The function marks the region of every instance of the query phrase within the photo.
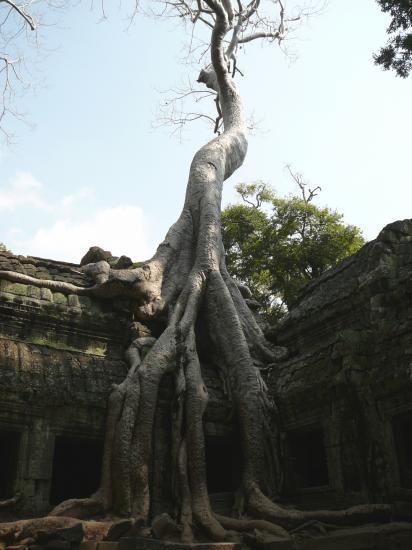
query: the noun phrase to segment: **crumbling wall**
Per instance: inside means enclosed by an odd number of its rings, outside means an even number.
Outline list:
[[[296,306],[272,334],[272,340],[290,349],[289,360],[265,370],[269,390],[277,404],[282,431],[281,445],[284,476],[283,498],[306,507],[343,507],[354,502],[412,501],[412,265],[412,220],[387,225],[377,239],[303,289]],[[0,500],[21,492],[22,497],[15,510],[23,515],[44,513],[71,489],[57,480],[59,471],[70,481],[70,470],[78,465],[89,468],[88,482],[97,484],[103,439],[107,400],[112,384],[122,381],[128,369],[124,359],[132,317],[126,304],[57,293],[31,286],[0,280],[0,494]],[[210,491],[219,495],[211,500],[216,510],[227,511],[240,474],[240,450],[233,404],[222,375],[205,351],[202,361],[202,372],[210,397],[205,416],[206,449]],[[160,388],[155,430],[152,472],[152,513],[172,507],[170,460],[173,378],[167,375]],[[78,265],[0,253],[0,268],[25,273],[39,278],[61,280],[84,286],[90,284]]]
[[[82,492],[97,489],[103,443],[107,400],[112,384],[122,382],[127,372],[124,352],[130,342],[129,327],[133,319],[127,304],[122,301],[110,302],[84,296],[66,295],[28,285],[13,283],[0,279],[0,500],[9,498],[20,492],[21,498],[11,513],[23,515],[38,515],[48,512],[53,504],[70,496],[77,497],[89,496]],[[165,376],[160,388],[155,429],[152,475],[152,512],[164,511],[169,503],[172,512],[170,448],[173,387],[173,377]],[[212,364],[202,364],[202,371],[211,396],[205,417],[206,435],[212,439],[212,453],[229,438],[233,438],[233,415],[231,399],[225,392],[219,371]],[[78,265],[0,252],[0,269],[16,271],[42,279],[60,280],[83,286],[91,284]],[[83,481],[83,491],[77,480]]]
[[[21,493],[20,511],[27,514],[44,512],[50,508],[49,500],[53,473],[53,457],[56,438],[65,438],[75,444],[74,438],[101,445],[103,434],[107,396],[112,384],[120,382],[128,371],[123,356],[125,328],[130,321],[125,313],[109,310],[106,304],[85,297],[69,296],[30,286],[0,280],[0,460],[6,461],[11,440],[18,449],[6,475],[9,484],[0,485],[0,499],[10,497],[14,493]],[[88,282],[75,265],[32,258],[16,257],[7,253],[0,253],[0,267],[45,279],[50,278],[84,285]],[[80,460],[73,448],[73,460]]]
[[[412,499],[412,229],[412,219],[388,224],[375,240],[309,285],[304,289],[296,306],[272,335],[274,341],[289,348],[291,357],[284,363],[271,369],[268,381],[272,393],[278,405],[285,435],[284,441],[285,495],[296,502],[342,506],[356,502],[404,501]],[[312,465],[318,461],[318,470]]]

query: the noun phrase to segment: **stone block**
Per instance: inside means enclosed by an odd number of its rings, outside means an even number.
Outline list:
[[[8,291],[16,295],[21,296],[26,296],[27,294],[27,286],[23,284],[17,283],[9,283],[10,285]]]
[[[311,539],[302,540],[294,547],[298,550],[376,550],[376,533],[369,531],[364,532],[348,530],[348,533],[341,532],[324,537],[319,537]],[[273,550],[277,550],[276,546]]]
[[[80,304],[79,297],[76,295],[70,295],[67,297],[68,305],[69,307],[78,308],[80,308]]]
[[[229,542],[215,543],[193,543],[189,544],[185,543],[162,541],[154,539],[142,537],[136,537],[130,538],[126,537],[119,541],[120,546],[117,548],[120,550],[241,550],[241,544]],[[100,542],[98,550],[100,550]]]
[[[45,545],[45,549],[56,550],[70,550],[71,546],[70,542],[64,540],[56,539],[57,540],[52,540],[48,541]]]
[[[98,543],[97,550],[120,550],[119,547],[119,542],[109,541],[103,541]]]
[[[277,541],[272,541],[261,544],[259,544],[259,548],[263,550],[295,550],[296,547],[293,540],[275,540]]]
[[[48,271],[44,270],[37,270],[36,272],[36,276],[38,279],[45,280],[50,280],[51,278],[50,274]]]
[[[41,288],[40,291],[41,295],[41,299],[42,299],[46,301],[52,301],[53,297],[53,295],[50,289],[45,288]]]
[[[62,305],[67,306],[67,299],[65,295],[61,293],[57,292],[53,293],[53,301],[54,303]]]
[[[129,531],[133,526],[135,522],[131,519],[123,519],[125,520],[120,520],[116,522],[111,525],[105,538],[105,541],[117,541]]]
[[[31,298],[40,299],[41,297],[41,289],[37,287],[30,285],[27,288],[27,296]]]
[[[98,546],[99,543],[95,541],[84,541],[79,544],[79,550],[97,550]]]
[[[79,296],[78,299],[82,308],[82,309],[86,309],[86,310],[91,307],[92,302],[90,298],[87,296]]]
[[[2,279],[0,279],[0,291],[3,292],[9,292],[9,288],[11,284],[9,281]]]
[[[64,527],[60,529],[57,529],[54,531],[57,537],[61,540],[69,542],[79,542],[83,539],[84,533],[83,529],[83,525],[79,522],[80,523],[76,523],[70,527]]]
[[[409,532],[403,532],[394,534],[389,537],[378,537],[377,542],[377,550],[411,550],[412,546],[412,530]]]

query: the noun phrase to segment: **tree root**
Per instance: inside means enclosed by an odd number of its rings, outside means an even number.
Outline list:
[[[1,279],[7,280],[14,283],[17,283],[50,289],[51,291],[58,292],[65,294],[84,295],[91,294],[96,289],[98,285],[93,285],[89,287],[82,287],[62,281],[39,279],[31,276],[16,272],[3,270],[5,271],[0,271]]]
[[[260,476],[264,469],[263,444],[270,430],[267,421],[269,405],[267,389],[252,359],[251,350],[257,350],[248,341],[256,336],[258,328],[244,312],[239,291],[218,269],[207,271],[193,268],[175,304],[167,327],[156,341],[149,339],[153,346],[142,361],[141,349],[147,338],[134,338],[126,353],[129,371],[124,381],[113,388],[109,398],[101,483],[99,491],[89,499],[74,499],[59,504],[51,514],[62,519],[91,517],[112,510],[118,515],[136,518],[139,525],[147,525],[150,507],[149,475],[148,466],[151,460],[153,427],[159,385],[165,372],[174,372],[176,383],[176,414],[173,425],[174,449],[172,453],[175,476],[176,515],[181,526],[181,539],[187,543],[193,540],[192,526],[194,521],[211,540],[224,541],[229,535],[227,530],[242,533],[261,532],[282,538],[289,538],[288,529],[302,530],[315,525],[352,525],[369,521],[390,521],[390,507],[383,505],[364,505],[338,511],[323,510],[307,511],[283,508],[267,498],[260,489]],[[223,367],[239,420],[243,449],[242,501],[251,519],[234,519],[214,514],[211,509],[206,482],[205,446],[203,427],[203,416],[208,400],[208,392],[202,379],[194,328],[202,302],[206,305],[205,316],[211,341]]]
[[[287,530],[276,524],[268,521],[256,519],[239,519],[223,516],[218,514],[214,514],[216,518],[223,527],[227,529],[239,532],[243,532],[256,530],[263,531],[282,538],[291,538]]]
[[[104,513],[103,501],[97,496],[93,496],[89,498],[79,499],[69,499],[59,504],[51,510],[47,517],[57,517],[68,518],[85,519],[101,515]]]
[[[307,511],[285,508],[273,502],[264,495],[257,486],[249,493],[247,510],[253,515],[276,523],[289,530],[313,520],[327,524],[343,526],[351,526],[369,522],[384,523],[391,521],[392,511],[391,505],[383,504],[366,504],[354,506],[343,510],[313,510]]]
[[[17,493],[14,497],[1,501],[0,502],[0,510],[6,510],[15,508],[15,506],[21,502],[23,498],[23,496],[21,493]]]
[[[329,523],[325,523],[317,520],[310,520],[300,525],[294,529],[289,532],[291,536],[292,535],[315,529],[323,535],[326,536],[329,531],[333,531],[341,528],[341,526],[335,525]]]

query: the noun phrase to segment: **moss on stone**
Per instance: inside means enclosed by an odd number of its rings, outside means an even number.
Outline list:
[[[1,291],[10,293],[15,295],[26,296],[27,294],[27,286],[23,284],[19,283],[13,283],[5,280],[1,280],[0,283],[0,289]]]
[[[63,342],[60,342],[43,337],[34,337],[26,340],[25,339],[25,343],[48,347],[54,349],[71,352],[79,353],[89,355],[93,355],[103,357],[106,355],[106,345],[104,344],[100,347],[91,345],[84,349],[78,348],[67,344]]]
[[[52,301],[53,297],[53,295],[51,291],[49,289],[45,288],[41,288],[40,290],[41,294],[41,299],[48,301]]]
[[[69,295],[67,298],[68,302],[68,306],[74,308],[80,308],[81,306],[78,296],[73,294],[74,295]]]
[[[54,303],[59,304],[66,306],[67,306],[67,299],[65,295],[61,293],[57,292],[55,293],[53,293],[53,299]]]
[[[27,288],[27,296],[31,298],[40,299],[41,299],[41,289],[37,287],[30,285]]]

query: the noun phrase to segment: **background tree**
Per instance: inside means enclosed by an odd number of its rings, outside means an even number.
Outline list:
[[[374,56],[375,63],[381,65],[385,70],[392,69],[400,76],[404,78],[408,76],[412,68],[412,0],[377,0],[383,12],[388,13],[392,19],[387,31],[390,37],[386,46],[381,48],[380,52]]]
[[[295,301],[300,289],[311,280],[349,255],[357,251],[364,243],[360,230],[355,226],[344,224],[342,215],[325,207],[319,207],[312,202],[319,188],[309,190],[301,176],[290,171],[301,191],[300,195],[291,195],[285,198],[278,197],[273,189],[262,183],[236,186],[244,203],[228,206],[222,213],[222,231],[228,270],[235,278],[249,287],[254,298],[262,304],[268,318],[272,321],[282,316]]]

